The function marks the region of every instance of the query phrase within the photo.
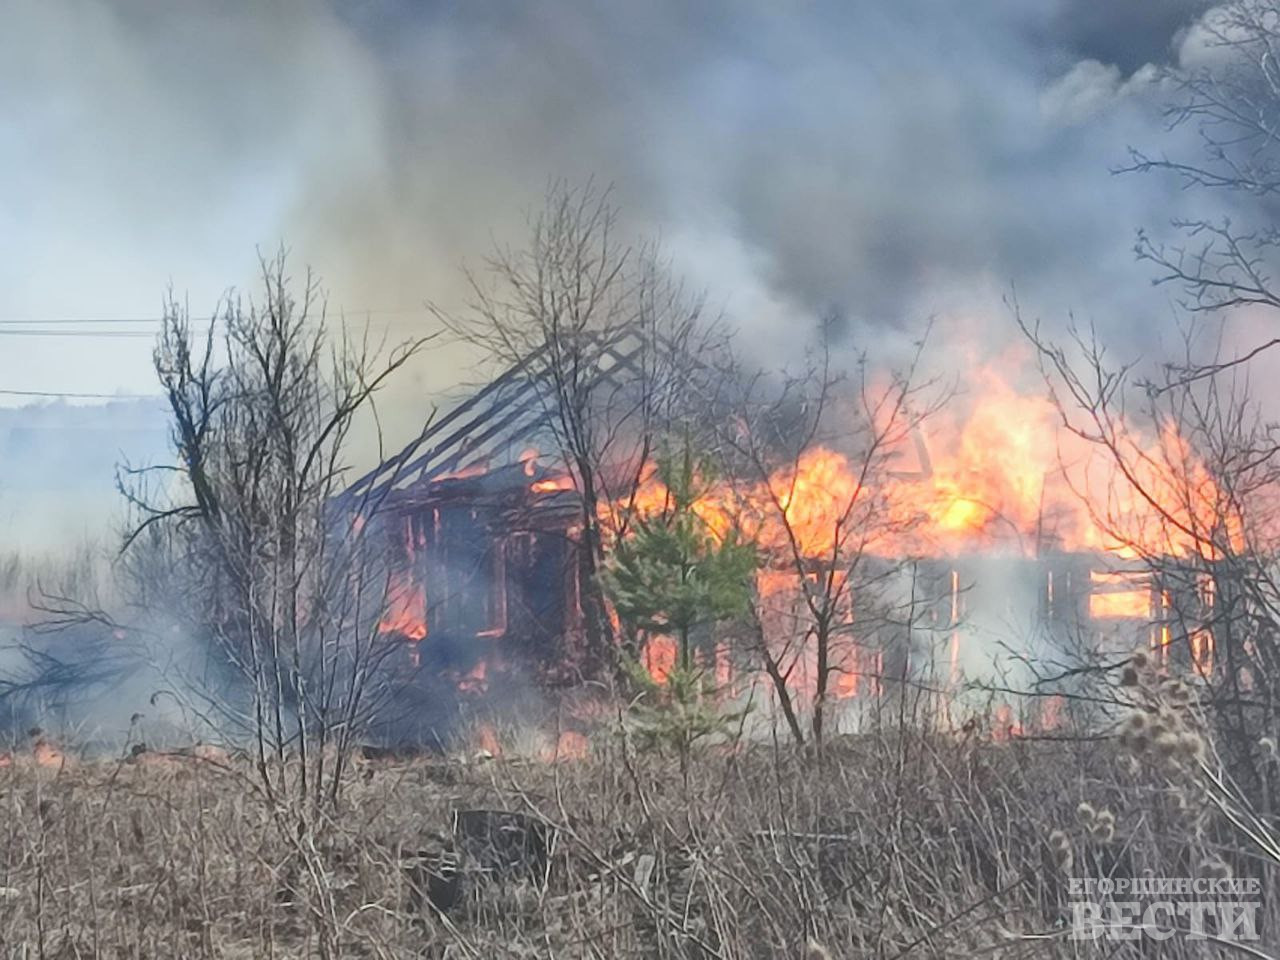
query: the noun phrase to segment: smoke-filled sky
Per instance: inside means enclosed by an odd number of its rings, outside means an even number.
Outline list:
[[[1130,145],[1176,152],[1192,135],[1164,131],[1155,68],[1194,55],[1196,0],[719,0],[628,3],[492,0],[220,0],[9,0],[0,16],[0,331],[0,390],[148,393],[152,388],[146,337],[81,335],[86,326],[62,325],[59,337],[16,335],[14,320],[154,317],[168,282],[204,314],[225,287],[250,281],[256,248],[285,243],[324,277],[332,305],[407,334],[427,322],[422,302],[459,303],[459,264],[478,260],[495,240],[518,242],[523,219],[554,178],[610,182],[632,228],[661,232],[676,269],[729,316],[761,354],[800,340],[822,312],[840,311],[853,333],[913,330],[929,315],[980,317],[985,329],[1007,338],[1009,317],[1000,299],[1015,283],[1024,308],[1049,320],[1073,311],[1132,347],[1172,323],[1168,299],[1131,255],[1134,228],[1163,226],[1196,199],[1161,178],[1111,175]],[[414,389],[429,392],[442,371],[422,368]],[[92,327],[118,334],[152,329],[142,324]]]

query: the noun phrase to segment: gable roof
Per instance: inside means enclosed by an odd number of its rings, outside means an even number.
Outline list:
[[[521,452],[551,437],[551,414],[543,384],[538,383],[545,347],[510,368],[441,417],[430,420],[421,434],[405,447],[351,484],[334,502],[339,508],[361,503],[380,504],[388,495],[433,483],[475,470],[518,464]],[[586,361],[595,369],[593,386],[611,381],[624,369],[634,369],[644,343],[638,335],[628,334],[594,343]]]

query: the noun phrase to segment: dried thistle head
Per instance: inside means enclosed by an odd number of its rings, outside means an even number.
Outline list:
[[[1120,742],[1135,754],[1142,754],[1151,745],[1152,729],[1152,716],[1142,710],[1134,710],[1120,725]]]
[[[1114,839],[1115,833],[1116,819],[1114,813],[1108,809],[1104,809],[1097,814],[1090,828],[1090,834],[1093,839],[1105,844],[1110,842]]]
[[[1065,832],[1059,829],[1055,829],[1049,833],[1048,841],[1055,866],[1063,873],[1069,872],[1074,861],[1070,838]]]
[[[1072,850],[1069,848],[1054,851],[1054,858],[1055,864],[1059,871],[1065,874],[1069,874],[1074,864],[1074,858]]]
[[[807,941],[806,948],[806,960],[832,960],[832,955],[826,948],[815,940],[811,938]]]
[[[1182,756],[1193,761],[1202,761],[1207,753],[1207,747],[1204,737],[1194,731],[1186,730],[1179,737],[1179,751]]]
[[[1129,665],[1122,670],[1120,678],[1120,685],[1127,687],[1134,687],[1138,685],[1139,679],[1139,675],[1137,670],[1133,665]]]
[[[1131,734],[1137,734],[1146,731],[1149,727],[1151,723],[1151,719],[1149,715],[1142,711],[1137,711],[1130,714],[1125,720],[1122,729]]]
[[[1096,812],[1093,806],[1087,802],[1081,802],[1076,809],[1077,817],[1082,824],[1087,826],[1093,823],[1096,815]]]
[[[1130,663],[1137,671],[1146,670],[1150,665],[1151,661],[1150,656],[1147,650],[1139,648],[1131,656]]]
[[[1173,758],[1179,753],[1181,746],[1181,738],[1176,732],[1165,730],[1153,739],[1153,744],[1157,753],[1164,758]]]
[[[1172,734],[1175,729],[1175,725],[1170,723],[1169,718],[1161,714],[1156,714],[1151,719],[1149,723],[1149,735],[1153,740],[1157,740],[1161,738]]]
[[[1274,760],[1280,757],[1280,752],[1277,748],[1277,744],[1275,739],[1268,736],[1264,736],[1258,741],[1268,758]]]
[[[1146,748],[1146,743],[1150,721],[1147,713],[1136,711],[1127,716],[1120,726],[1119,737],[1121,743],[1135,752],[1140,752]]]

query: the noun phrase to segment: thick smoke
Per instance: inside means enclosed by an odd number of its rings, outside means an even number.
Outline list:
[[[170,278],[204,311],[226,285],[250,281],[254,245],[286,242],[323,273],[335,306],[372,315],[398,335],[426,322],[421,303],[461,304],[460,261],[476,262],[495,241],[517,241],[526,214],[554,178],[610,182],[633,227],[663,232],[679,270],[727,311],[766,355],[834,310],[856,327],[909,328],[931,313],[970,312],[1008,323],[999,298],[1014,282],[1027,309],[1049,318],[1073,309],[1137,345],[1168,320],[1167,308],[1129,252],[1134,227],[1164,225],[1191,201],[1165,180],[1110,175],[1129,145],[1177,147],[1158,122],[1154,65],[1171,63],[1202,3],[1065,0],[904,0],[891,4],[729,2],[621,4],[311,3],[19,2],[0,33],[0,153],[8,200],[0,210],[0,315],[150,315]],[[3,377],[148,386],[145,340],[93,345],[23,341],[0,364]],[[420,371],[419,388],[447,376],[437,365]]]
[[[157,401],[118,401],[97,405],[74,405],[62,402],[0,410],[0,526],[4,531],[4,553],[23,553],[28,559],[66,553],[126,522],[125,504],[115,485],[120,464],[161,463],[167,459],[167,409]]]
[[[653,0],[649,3],[421,3],[414,0],[228,0],[214,5],[158,0],[15,0],[0,27],[0,319],[155,316],[169,282],[204,314],[227,287],[252,288],[255,246],[291,245],[294,266],[315,265],[336,309],[368,319],[395,339],[431,328],[425,300],[456,310],[467,300],[459,265],[479,263],[493,244],[516,243],[552,181],[611,183],[630,230],[661,233],[676,269],[740,328],[739,344],[770,360],[785,356],[833,312],[852,343],[906,344],[931,315],[952,319],[970,343],[1006,344],[1014,331],[1003,297],[1014,284],[1025,313],[1054,321],[1074,310],[1122,353],[1159,352],[1173,335],[1168,295],[1132,257],[1133,230],[1208,211],[1209,199],[1156,176],[1113,176],[1129,145],[1173,154],[1195,150],[1194,130],[1166,131],[1158,108],[1172,94],[1159,70],[1204,57],[1197,0],[898,0],[888,3]],[[154,391],[148,339],[0,336],[0,389]],[[433,352],[416,365],[383,410],[393,446],[419,430],[430,398],[458,381],[460,365]],[[147,333],[147,324],[109,329]]]

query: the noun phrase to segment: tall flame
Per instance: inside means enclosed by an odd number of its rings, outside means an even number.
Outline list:
[[[398,633],[413,641],[421,641],[428,635],[425,594],[421,586],[415,583],[409,573],[397,570],[391,577],[386,599],[386,611],[379,625],[380,632],[389,633]]]
[[[789,550],[793,542],[804,556],[817,559],[858,545],[867,552],[886,556],[941,555],[996,549],[1031,556],[1048,547],[1132,557],[1144,551],[1169,555],[1211,554],[1224,537],[1236,545],[1243,539],[1243,523],[1228,509],[1209,472],[1174,426],[1163,425],[1154,437],[1125,427],[1116,444],[1132,465],[1129,477],[1120,473],[1110,453],[1061,428],[1061,414],[1048,396],[1016,387],[1005,371],[1017,371],[1024,360],[1014,351],[972,370],[970,389],[927,420],[922,429],[923,461],[911,470],[862,470],[863,464],[828,446],[814,446],[755,486],[725,485],[710,491],[695,508],[717,535],[736,525],[768,550]],[[633,502],[641,514],[663,509],[667,493],[651,469]],[[868,535],[873,526],[884,527],[880,535]],[[1132,489],[1136,479],[1146,494]]]

